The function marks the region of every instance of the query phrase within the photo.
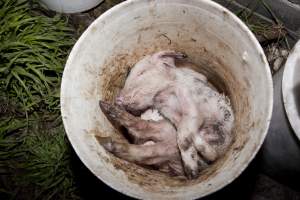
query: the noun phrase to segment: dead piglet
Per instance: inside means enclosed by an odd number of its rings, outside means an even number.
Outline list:
[[[128,76],[124,86],[116,100],[117,104],[123,106],[131,112],[135,113],[138,111],[142,111],[150,107],[155,107],[176,126],[177,130],[176,138],[183,162],[186,175],[189,178],[196,178],[202,168],[202,159],[198,154],[197,149],[194,144],[197,132],[203,120],[199,114],[195,102],[186,93],[186,97],[182,97],[182,88],[184,85],[180,84],[177,79],[178,73],[175,64],[175,59],[182,59],[186,57],[184,54],[172,51],[163,51],[149,56],[147,56],[136,64],[132,69]],[[205,154],[207,148],[203,147],[203,141],[198,149],[201,149]],[[166,98],[159,98],[159,96],[163,96]],[[187,100],[180,103],[183,99]],[[198,142],[203,140],[197,140]]]
[[[117,104],[123,106],[129,111],[134,113],[143,111],[150,107],[157,109],[162,115],[173,123],[177,130],[176,138],[181,155],[186,175],[189,178],[195,178],[199,175],[199,171],[209,163],[213,162],[223,153],[222,149],[226,149],[229,145],[230,135],[233,119],[232,111],[230,107],[222,97],[207,81],[206,77],[201,74],[187,68],[177,68],[175,65],[175,60],[184,58],[184,54],[171,51],[164,51],[148,56],[147,56],[135,65],[128,76],[124,86],[116,100]],[[224,131],[221,135],[209,127],[214,125],[215,124],[221,124],[219,130]],[[214,141],[218,140],[224,135],[225,139],[221,149]],[[223,106],[230,113],[232,117],[225,121],[225,112],[220,108]]]
[[[134,144],[131,144],[126,141],[122,141],[111,138],[104,138],[98,137],[97,139],[104,148],[116,156],[125,160],[139,164],[152,166],[164,172],[177,175],[184,175],[180,155],[177,145],[175,128],[166,120],[154,121],[148,120],[150,121],[143,120],[139,117],[134,116],[129,113],[119,106],[114,105],[101,101],[100,104],[101,109],[109,119],[114,121],[125,127],[130,135],[134,140]],[[149,141],[153,141],[150,144]]]

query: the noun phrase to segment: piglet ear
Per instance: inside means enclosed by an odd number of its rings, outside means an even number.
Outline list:
[[[183,59],[187,58],[187,55],[183,53],[174,51],[162,51],[158,53],[157,54],[158,58],[166,58],[168,57],[176,59]]]
[[[171,51],[167,50],[169,51],[162,51],[157,53],[153,55],[153,60],[155,63],[159,63],[164,64],[162,65],[166,67],[170,67],[175,68],[176,67],[175,62],[176,59],[183,59],[187,57],[185,54],[179,52]]]

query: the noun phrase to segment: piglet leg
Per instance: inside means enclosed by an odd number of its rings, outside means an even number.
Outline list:
[[[152,62],[156,64],[163,64],[164,66],[171,67],[176,67],[175,64],[175,60],[181,60],[186,58],[188,57],[184,54],[183,53],[169,50],[170,51],[162,51],[157,53],[152,56]]]
[[[164,165],[170,173],[171,171],[178,175],[182,175],[183,173],[180,156],[176,140],[176,130],[170,122],[166,120],[154,121],[146,121],[132,115],[126,111],[121,107],[100,101],[100,107],[107,117],[119,123],[127,128],[130,135],[132,135],[135,140],[134,144],[130,144],[124,140],[120,140],[109,137],[105,138],[96,136],[99,142],[105,149],[118,157],[128,161],[134,162],[138,164],[149,165],[153,165],[162,170]],[[152,141],[152,144],[141,144],[147,141]]]
[[[177,140],[187,174],[188,178],[195,178],[198,176],[198,172],[201,168],[202,158],[206,162],[211,162],[215,161],[217,157],[217,153],[215,149],[206,141],[202,134],[198,134],[199,129],[202,129],[202,125],[205,123],[201,115],[198,111],[195,103],[192,98],[189,94],[188,90],[181,88],[182,89],[177,89],[178,99],[182,112],[182,118],[178,126],[178,133]],[[196,167],[196,162],[198,164]]]
[[[202,167],[203,160],[198,153],[202,156],[206,156],[206,154],[204,155],[201,153],[207,153],[207,150],[204,145],[204,141],[199,139],[203,138],[198,138],[197,134],[199,129],[204,123],[203,119],[201,115],[198,111],[196,104],[192,98],[187,88],[183,88],[177,87],[175,89],[179,104],[182,116],[177,128],[178,128],[177,137],[178,146],[180,150],[186,174],[187,177],[191,179],[198,177],[200,171]]]
[[[150,140],[155,142],[160,141],[169,136],[173,134],[174,135],[177,133],[174,127],[166,121],[164,120],[157,122],[153,121],[149,121],[143,120],[139,117],[132,115],[120,106],[107,103],[101,100],[99,103],[101,109],[110,120],[117,122],[121,125],[127,128],[128,132],[137,144],[139,140],[142,143]]]
[[[194,139],[193,140],[195,147],[197,150],[205,160],[205,161],[210,162],[212,162],[216,160],[217,158],[217,153],[215,149],[207,142],[206,142],[204,138],[199,135],[194,135]]]
[[[200,156],[199,157],[198,151],[194,143],[194,139],[195,135],[198,131],[203,122],[203,120],[198,112],[196,104],[189,93],[188,89],[175,85],[173,85],[164,90],[157,94],[155,98],[155,102],[156,108],[176,126],[177,130],[177,144],[180,151],[181,156],[184,169],[186,176],[190,179],[196,178],[203,166],[204,162]]]
[[[159,143],[151,145],[139,145],[131,144],[121,141],[119,141],[110,137],[102,137],[96,136],[98,141],[106,150],[110,152],[116,156],[125,160],[139,164],[148,165],[153,165],[162,163],[167,161],[169,158],[166,153],[166,147],[163,143]]]

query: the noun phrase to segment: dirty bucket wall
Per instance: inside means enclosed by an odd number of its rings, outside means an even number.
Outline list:
[[[162,198],[166,199],[181,198],[193,199],[207,195],[225,186],[237,177],[246,167],[256,154],[265,137],[272,111],[272,82],[268,64],[261,48],[253,35],[239,19],[219,5],[210,1],[163,0],[163,1],[129,0],[113,8],[98,18],[84,33],[74,47],[67,62],[62,81],[61,102],[63,120],[69,138],[76,152],[87,167],[104,182],[119,191],[137,198]],[[117,158],[105,151],[97,142],[94,135],[106,136],[111,135],[119,135],[100,110],[98,106],[98,99],[112,100],[120,89],[130,68],[145,55],[164,49],[172,49],[186,53],[192,62],[198,64],[197,70],[204,73],[217,87],[229,95],[234,108],[236,119],[234,131],[236,138],[233,145],[225,156],[202,173],[199,179],[192,181],[188,181],[168,176],[153,170],[149,170]]]

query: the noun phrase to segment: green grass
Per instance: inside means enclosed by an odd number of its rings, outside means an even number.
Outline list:
[[[74,183],[70,160],[71,150],[64,133],[62,125],[55,127],[51,127],[50,131],[39,126],[42,122],[36,119],[30,119],[29,128],[23,125],[27,122],[22,119],[7,119],[10,125],[8,126],[1,126],[0,145],[1,150],[0,154],[1,160],[0,160],[2,188],[2,192],[6,194],[9,198],[14,198],[22,196],[22,199],[77,199],[75,183]]]
[[[73,173],[71,169],[72,166],[70,156],[72,155],[71,148],[67,140],[61,120],[61,117],[57,114],[48,112],[40,113],[36,116],[32,114],[27,117],[18,109],[17,100],[14,102],[6,96],[4,91],[1,89],[0,99],[3,103],[2,112],[0,116],[0,199],[78,199],[77,191]]]
[[[289,50],[291,49],[289,44],[288,37],[293,41],[297,41],[299,38],[299,36],[293,32],[287,29],[284,24],[276,15],[273,11],[268,3],[264,0],[256,0],[251,2],[242,9],[235,13],[249,28],[256,36],[258,40],[262,43],[263,47],[265,47],[272,43],[277,46],[281,46]],[[264,9],[270,15],[272,22],[268,22],[254,14],[259,7]],[[229,0],[227,6],[236,1],[234,0]]]
[[[0,117],[0,199],[78,199],[70,162],[71,150],[63,129],[59,111],[59,89],[64,65],[70,49],[75,41],[73,29],[68,24],[67,19],[57,15],[50,17],[43,15],[37,4],[22,0],[0,0]]]
[[[73,31],[67,25],[67,21],[58,15],[51,18],[44,16],[34,16],[30,11],[29,5],[28,1],[12,0],[1,0],[0,7],[0,72],[1,86],[7,90],[9,95],[18,98],[22,104],[24,110],[29,112],[41,107],[50,111],[59,109],[59,89],[61,77],[65,60],[68,54],[70,47],[74,44]]]

